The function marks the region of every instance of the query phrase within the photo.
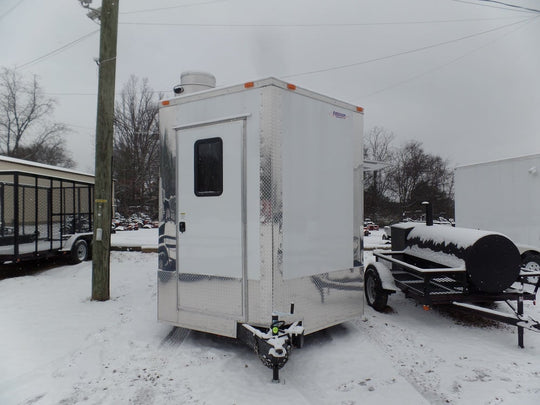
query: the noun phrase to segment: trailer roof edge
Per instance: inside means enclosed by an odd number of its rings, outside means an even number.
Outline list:
[[[322,94],[314,91],[299,87],[295,85],[273,77],[270,77],[262,79],[234,85],[213,88],[166,99],[161,101],[161,105],[168,107],[192,101],[220,95],[252,90],[269,86],[274,86],[282,89],[291,91],[309,97],[329,102],[343,108],[360,114],[364,114],[364,110],[356,105],[331,97]]]
[[[500,159],[491,160],[462,165],[459,165],[455,167],[456,170],[461,168],[465,168],[470,167],[501,162],[514,161],[526,159],[530,159],[539,158],[540,156],[540,152],[535,154],[523,155]]]

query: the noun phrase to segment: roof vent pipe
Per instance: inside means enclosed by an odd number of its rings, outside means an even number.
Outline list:
[[[175,95],[187,94],[201,91],[213,88],[216,86],[216,79],[212,74],[204,72],[196,71],[189,71],[181,73],[181,83],[173,88]]]
[[[425,206],[426,213],[425,214],[426,226],[432,226],[433,224],[433,211],[432,206],[430,202],[425,201],[421,203]]]

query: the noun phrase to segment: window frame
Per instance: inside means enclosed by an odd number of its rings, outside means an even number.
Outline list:
[[[194,144],[194,194],[198,197],[215,197],[223,195],[223,168],[224,170],[223,161],[223,139],[220,137],[214,137],[212,138],[198,139]],[[201,191],[199,184],[199,180],[201,175],[200,171],[199,158],[200,154],[199,149],[200,145],[211,144],[215,144],[216,142],[219,146],[219,159],[217,164],[219,168],[219,171],[217,175],[219,186],[217,190]]]

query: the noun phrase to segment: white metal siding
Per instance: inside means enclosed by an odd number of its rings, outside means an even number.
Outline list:
[[[351,112],[327,103],[290,92],[283,97],[282,147],[283,172],[283,278],[290,279],[353,267],[353,194],[354,140],[352,136],[354,125]]]
[[[516,243],[540,246],[540,155],[518,158],[461,167],[456,168],[455,184],[456,224],[460,226],[500,232],[508,236]],[[530,169],[536,167],[536,172]]]

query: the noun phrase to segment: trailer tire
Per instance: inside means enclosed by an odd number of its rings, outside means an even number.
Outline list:
[[[373,307],[376,311],[381,312],[386,308],[388,300],[388,294],[382,287],[382,283],[379,275],[377,271],[374,267],[369,266],[366,270],[364,274],[364,287],[366,300],[369,306]]]
[[[528,271],[540,271],[540,254],[532,253],[526,253],[522,260],[522,264],[524,268]]]
[[[78,239],[72,247],[70,260],[72,264],[77,264],[88,259],[89,254],[88,243],[83,239]]]

